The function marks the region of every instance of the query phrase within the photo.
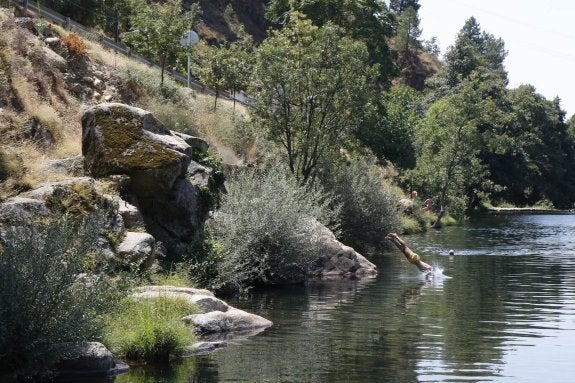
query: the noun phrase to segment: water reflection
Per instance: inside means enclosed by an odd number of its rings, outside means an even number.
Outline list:
[[[424,279],[399,253],[383,254],[375,259],[381,272],[377,279],[358,281],[325,282],[279,290],[255,293],[231,304],[271,319],[275,325],[262,333],[210,354],[192,359],[190,369],[182,372],[164,372],[162,377],[171,375],[173,380],[153,380],[159,382],[337,382],[542,382],[568,382],[575,372],[571,356],[575,350],[575,216],[521,216],[485,218],[463,227],[445,229],[407,238],[424,259],[442,267],[449,278]],[[143,379],[121,377],[117,382],[148,382]],[[454,248],[456,255],[450,258],[448,250]]]

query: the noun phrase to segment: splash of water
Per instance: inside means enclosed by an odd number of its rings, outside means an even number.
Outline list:
[[[441,283],[446,279],[450,279],[451,277],[444,274],[444,268],[439,265],[435,264],[434,264],[431,270],[423,275],[423,276],[427,282],[431,282],[434,284]]]

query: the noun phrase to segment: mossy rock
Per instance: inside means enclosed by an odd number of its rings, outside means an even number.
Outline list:
[[[83,134],[82,143],[82,152],[85,157],[86,169],[89,174],[95,177],[103,177],[116,174],[124,174],[129,176],[131,180],[131,190],[138,195],[152,196],[164,193],[171,189],[176,179],[184,177],[189,163],[191,159],[192,149],[182,138],[178,137],[166,128],[149,112],[142,109],[112,102],[92,107],[85,112],[82,119]]]

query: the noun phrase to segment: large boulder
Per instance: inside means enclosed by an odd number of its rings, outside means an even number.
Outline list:
[[[352,248],[338,241],[333,232],[315,220],[313,224],[318,227],[319,234],[319,240],[323,242],[323,252],[318,258],[309,273],[311,277],[322,278],[360,277],[369,277],[377,275],[377,266],[372,263],[359,253]]]
[[[271,327],[272,322],[260,316],[231,307],[226,311],[212,311],[207,313],[190,315],[183,318],[186,323],[193,324],[196,332],[203,334],[208,333],[233,332]]]
[[[140,266],[144,264],[151,264],[155,257],[156,249],[156,241],[153,236],[145,232],[126,232],[123,240],[119,245],[117,251],[117,255],[121,262],[126,262],[132,265]]]
[[[206,190],[217,189],[217,185],[211,182],[212,170],[192,161],[192,150],[207,150],[207,143],[199,138],[172,132],[166,128],[149,112],[142,109],[116,103],[103,103],[88,109],[82,117],[83,134],[82,149],[85,159],[86,170],[94,177],[100,177],[124,175],[128,179],[121,191],[131,204],[138,207],[142,215],[146,230],[165,246],[169,254],[179,254],[185,250],[185,243],[193,240],[202,229],[210,208],[205,197]]]
[[[137,299],[147,299],[160,297],[179,298],[185,299],[187,301],[191,304],[197,306],[201,313],[205,313],[213,311],[219,311],[226,312],[231,308],[228,304],[217,298],[208,290],[181,287],[165,286],[145,286],[138,289],[132,296]]]
[[[82,118],[82,152],[85,158],[86,171],[94,177],[102,177],[114,174],[127,174],[130,178],[132,191],[139,196],[155,196],[170,191],[177,179],[184,177],[191,159],[192,149],[182,138],[178,137],[169,130],[149,112],[139,108],[117,103],[103,103],[86,110]]]

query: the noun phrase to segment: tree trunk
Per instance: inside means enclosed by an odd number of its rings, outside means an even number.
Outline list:
[[[160,88],[163,87],[164,81],[164,72],[166,59],[164,58],[160,58],[161,72],[161,77]]]
[[[442,227],[441,220],[444,215],[444,211],[445,212],[443,207],[442,205],[438,214],[437,213],[437,218],[432,227],[432,228],[437,229],[441,228]]]

